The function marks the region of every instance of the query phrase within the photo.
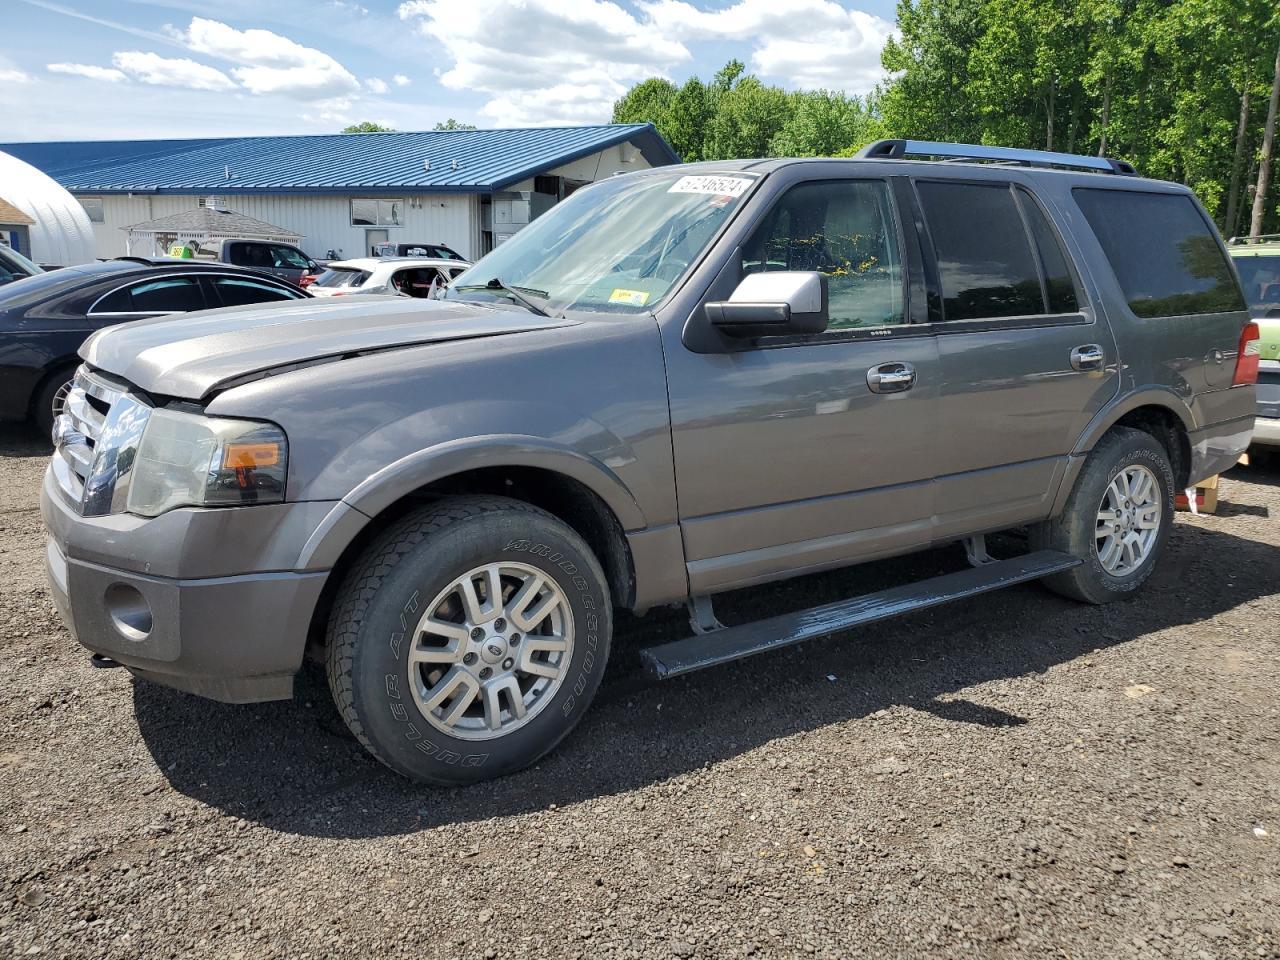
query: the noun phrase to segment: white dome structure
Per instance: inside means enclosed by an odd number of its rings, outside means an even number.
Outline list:
[[[94,261],[94,237],[91,223],[82,205],[61,185],[33,166],[6,153],[0,152],[0,197],[29,216],[35,222],[28,226],[31,245],[30,258],[40,264],[66,266]]]

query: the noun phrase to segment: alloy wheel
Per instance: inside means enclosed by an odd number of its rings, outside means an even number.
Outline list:
[[[574,629],[571,607],[560,586],[544,572],[526,564],[496,563],[477,567],[456,578],[432,600],[416,627],[408,656],[409,681],[414,698],[424,718],[442,732],[461,739],[486,740],[508,734],[530,722],[551,700],[562,683],[572,656]]]
[[[1099,560],[1105,570],[1113,576],[1126,576],[1137,570],[1149,557],[1158,536],[1163,517],[1160,487],[1154,473],[1145,466],[1135,464],[1123,468],[1110,482],[1104,494],[1096,516],[1095,546]]]

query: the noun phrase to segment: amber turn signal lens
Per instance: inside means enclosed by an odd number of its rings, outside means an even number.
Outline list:
[[[224,469],[240,469],[275,466],[279,464],[281,459],[281,450],[276,443],[230,443],[225,446],[222,465]]]

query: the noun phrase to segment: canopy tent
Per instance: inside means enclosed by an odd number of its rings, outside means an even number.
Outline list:
[[[220,241],[238,239],[279,241],[296,245],[303,238],[294,231],[229,210],[205,206],[126,227],[127,250],[130,255],[164,255],[173,244],[194,244],[200,247],[208,247]]]

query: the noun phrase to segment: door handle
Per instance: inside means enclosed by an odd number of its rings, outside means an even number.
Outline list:
[[[1071,352],[1070,357],[1072,368],[1078,371],[1102,370],[1105,360],[1105,354],[1102,347],[1097,344],[1087,344],[1076,347]]]
[[[913,365],[903,362],[891,362],[880,364],[869,369],[866,376],[868,387],[873,393],[882,394],[897,393],[907,391],[914,385],[916,375]]]

